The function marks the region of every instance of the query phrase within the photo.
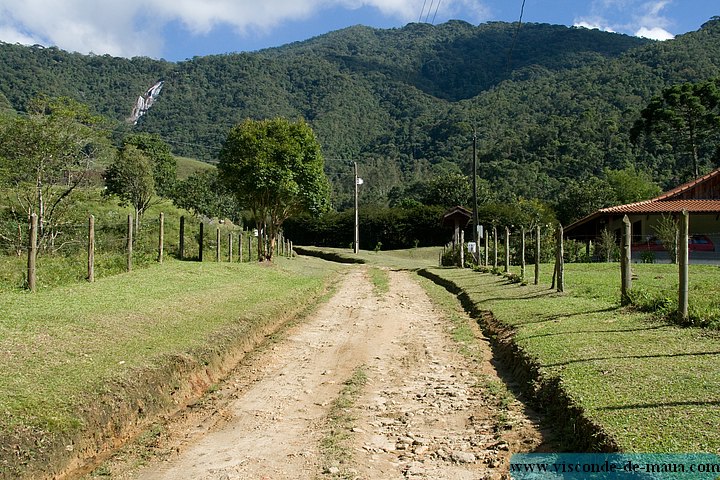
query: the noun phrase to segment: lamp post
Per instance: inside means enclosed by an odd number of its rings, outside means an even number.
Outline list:
[[[476,253],[473,254],[477,264],[479,264],[479,227],[478,222],[479,220],[478,215],[477,184],[477,155],[476,150],[477,136],[476,129],[473,127],[473,201],[473,240],[476,246]]]
[[[358,170],[357,161],[354,164],[354,173],[355,195],[355,206],[354,210],[355,216],[354,241],[354,253],[357,254],[359,253],[359,218],[358,199],[359,185],[363,185],[363,179],[358,177]]]

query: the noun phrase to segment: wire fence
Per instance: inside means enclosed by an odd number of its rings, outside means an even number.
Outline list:
[[[31,254],[31,226],[18,224],[12,237],[4,234],[0,241],[0,291],[24,288],[46,287],[105,277],[157,263],[168,257],[191,261],[250,262],[258,259],[258,241],[270,242],[255,231],[249,231],[230,223],[190,216],[161,215],[145,215],[139,222],[132,216],[111,221],[92,221],[54,225],[51,231],[46,230],[37,238],[35,252]],[[289,243],[280,236],[276,241],[276,254],[287,255],[291,250]],[[31,256],[35,260],[32,272],[29,264]]]
[[[609,240],[604,242],[600,235],[573,235],[572,238],[565,238],[563,256],[565,263],[589,263],[620,262],[620,236],[612,236]],[[509,230],[509,243],[505,243],[506,231],[502,226],[494,235],[492,228],[486,229],[484,235],[474,247],[477,251],[476,256],[481,264],[485,265],[486,252],[489,266],[504,266],[508,245],[511,265],[520,265],[522,261],[522,232],[516,228]],[[689,261],[694,264],[720,265],[720,231],[690,231],[688,243]],[[632,263],[674,263],[663,243],[655,235],[633,235],[631,245]],[[540,239],[540,262],[545,263],[554,260],[556,253],[556,243],[554,235],[554,229],[545,225],[541,230]],[[535,229],[528,229],[525,233],[525,246],[524,251],[526,260],[535,259],[537,246]],[[441,265],[459,265],[459,251],[449,243],[442,253]],[[473,255],[464,255],[465,259],[471,260]],[[472,238],[468,235],[466,239]]]
[[[561,227],[524,231],[501,228],[487,229],[485,238],[481,239],[480,245],[458,243],[446,245],[440,255],[439,264],[472,267],[483,272],[501,273],[518,282],[530,283],[534,272],[534,283],[538,285],[540,264],[554,263],[551,288],[563,292],[565,287],[564,263],[614,263],[618,265],[619,298],[622,304],[631,304],[638,309],[662,314],[684,325],[720,326],[720,303],[715,301],[716,285],[710,285],[697,273],[712,271],[720,264],[720,233],[708,230],[690,232],[687,219],[685,224],[675,235],[674,254],[668,253],[661,242],[654,236],[633,236],[629,222],[619,239],[609,234],[605,239],[595,236],[566,238]],[[641,263],[673,263],[677,272],[669,277],[665,276],[670,270],[665,269],[651,281],[645,278],[639,287],[634,286],[635,275],[632,264]],[[692,289],[688,264],[695,264],[706,270],[693,270]],[[520,275],[510,272],[510,267],[520,267]],[[683,242],[687,243],[687,249],[682,246]],[[697,291],[705,291],[699,296]]]

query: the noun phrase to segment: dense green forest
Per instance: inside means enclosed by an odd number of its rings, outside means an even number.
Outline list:
[[[145,58],[125,59],[68,53],[58,49],[0,44],[0,110],[24,110],[37,94],[71,97],[114,121],[115,138],[130,132],[156,133],[172,146],[174,154],[214,161],[231,127],[246,118],[306,118],[322,144],[327,174],[333,186],[333,205],[336,210],[348,209],[352,201],[352,162],[358,162],[363,179],[363,202],[380,207],[467,201],[467,190],[450,196],[427,193],[444,181],[471,173],[473,131],[477,139],[481,203],[504,204],[538,200],[553,207],[562,221],[569,221],[588,210],[626,199],[612,183],[628,176],[645,181],[644,191],[673,186],[692,175],[688,161],[669,141],[631,140],[631,130],[650,101],[668,87],[689,82],[700,82],[720,77],[720,19],[716,16],[699,29],[663,43],[601,31],[542,24],[489,23],[476,26],[455,20],[441,25],[411,24],[403,28],[385,30],[356,26],[281,47],[257,52],[200,57],[177,63]],[[125,122],[138,96],[160,79],[166,82],[158,101],[136,127]],[[700,145],[699,166],[701,173],[720,164],[719,134],[717,130]],[[583,208],[567,209],[584,196]]]

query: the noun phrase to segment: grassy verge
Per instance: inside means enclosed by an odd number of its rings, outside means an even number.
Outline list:
[[[338,397],[333,403],[330,409],[327,420],[327,433],[321,441],[320,446],[323,459],[323,474],[334,479],[350,479],[356,477],[356,473],[351,471],[352,461],[352,449],[350,444],[352,424],[356,419],[349,413],[360,394],[363,387],[367,382],[367,376],[364,365],[357,368],[346,382]]]
[[[696,328],[682,328],[659,320],[654,315],[619,308],[619,275],[617,265],[594,265],[566,264],[567,292],[562,296],[548,289],[551,267],[545,266],[541,286],[525,286],[510,283],[503,277],[455,269],[431,269],[432,273],[461,289],[469,306],[476,311],[491,311],[497,321],[513,330],[513,341],[539,378],[539,382],[554,387],[547,392],[564,392],[578,415],[570,418],[567,435],[572,436],[573,422],[585,418],[609,436],[611,445],[602,446],[586,439],[584,446],[643,452],[720,452],[720,400],[720,339],[715,331]],[[635,265],[636,286],[661,291],[667,288],[671,267],[663,265]],[[697,278],[714,272],[706,267],[693,267],[690,278]],[[707,293],[700,289],[695,296],[711,294],[717,287],[707,286]],[[548,407],[559,398],[539,398]],[[535,387],[542,395],[542,389],[537,383]]]
[[[423,247],[399,250],[385,251],[374,252],[376,251],[361,250],[356,256],[351,249],[322,247],[300,247],[302,254],[317,256],[331,260],[346,263],[361,263],[376,266],[383,266],[395,268],[411,270],[438,265],[438,255],[441,250],[441,247]]]
[[[221,374],[228,357],[239,354],[273,325],[305,309],[320,296],[333,269],[328,263],[305,259],[289,261],[280,259],[273,265],[181,262],[169,260],[162,265],[102,279],[93,284],[78,284],[45,290],[32,294],[16,291],[0,293],[0,370],[14,374],[0,376],[0,464],[0,475],[39,477],[38,468],[48,474],[99,446],[82,443],[88,434],[100,443],[122,435],[127,423],[139,425],[144,419],[177,406],[184,400],[198,395]],[[195,385],[186,386],[186,377],[195,375]]]

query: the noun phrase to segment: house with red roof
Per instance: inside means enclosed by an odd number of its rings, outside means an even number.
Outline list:
[[[628,204],[603,208],[586,217],[575,222],[565,228],[565,234],[567,238],[590,242],[599,238],[603,230],[610,229],[619,240],[622,223],[622,219],[626,214],[632,223],[633,251],[652,250],[663,250],[662,246],[655,238],[654,228],[663,215],[678,215],[686,209],[690,216],[690,253],[697,252],[713,252],[716,248],[720,253],[720,168],[649,200]]]

